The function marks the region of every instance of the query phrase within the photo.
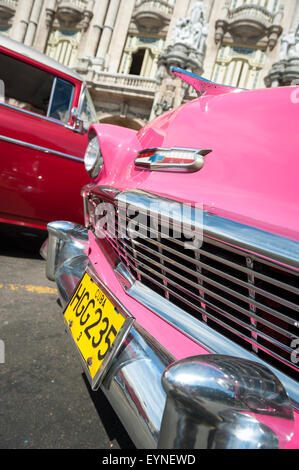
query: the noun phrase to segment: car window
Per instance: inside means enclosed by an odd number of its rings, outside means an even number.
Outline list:
[[[36,113],[59,120],[64,122],[68,122],[71,108],[74,89],[74,85],[71,83],[43,70],[4,54],[0,52],[0,79],[4,84],[5,94],[4,99],[4,103],[11,105],[24,110]]]
[[[91,124],[98,123],[98,120],[94,105],[90,95],[87,89],[85,89],[84,93],[84,97],[79,112],[79,118],[83,120],[84,126],[84,127],[87,131],[88,129]]]
[[[54,79],[54,75],[48,73],[38,68],[4,54],[0,52],[0,80],[4,81],[5,93],[4,103],[17,107],[21,109],[37,113],[43,115],[47,115],[48,106],[50,99]]]
[[[60,78],[56,78],[54,83],[53,90],[49,107],[48,116],[52,118],[57,119],[64,122],[68,121],[71,108],[74,87],[71,83],[64,80]]]

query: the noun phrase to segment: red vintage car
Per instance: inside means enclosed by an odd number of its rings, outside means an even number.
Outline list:
[[[25,226],[32,228],[45,229],[49,221],[68,218],[82,224],[83,216],[80,189],[89,179],[84,167],[83,159],[87,144],[87,131],[91,123],[97,122],[96,114],[87,87],[78,74],[46,56],[0,34],[0,222]]]

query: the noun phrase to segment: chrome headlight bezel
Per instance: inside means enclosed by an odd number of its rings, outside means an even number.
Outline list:
[[[84,162],[85,168],[88,174],[92,179],[96,178],[99,174],[103,166],[104,160],[101,152],[99,140],[97,136],[93,136],[90,140],[87,147],[84,158]]]

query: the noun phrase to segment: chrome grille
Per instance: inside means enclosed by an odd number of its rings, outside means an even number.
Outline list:
[[[163,236],[163,222],[159,219],[154,230],[151,225],[150,233],[145,225],[139,224],[139,232],[142,228],[142,236],[132,230],[124,230],[135,215],[130,218],[125,211],[118,211],[116,223],[114,219],[114,213],[108,214],[107,221],[103,228],[107,239],[115,251],[127,266],[133,277],[191,315],[258,356],[265,361],[293,378],[297,378],[298,368],[297,360],[293,360],[294,348],[299,346],[298,328],[299,324],[298,311],[299,290],[298,272],[256,255],[252,255],[245,251],[208,236],[204,236],[202,246],[197,249],[186,248],[186,243],[191,240],[187,237],[179,239],[172,236],[171,229],[168,238]],[[140,207],[135,210],[140,212]]]

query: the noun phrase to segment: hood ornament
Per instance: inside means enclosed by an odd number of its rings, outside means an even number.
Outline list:
[[[148,148],[150,149],[145,149],[139,152],[135,160],[135,166],[142,169],[149,170],[165,171],[188,172],[195,172],[201,169],[204,164],[204,156],[211,152],[211,149],[200,149],[178,148]]]

